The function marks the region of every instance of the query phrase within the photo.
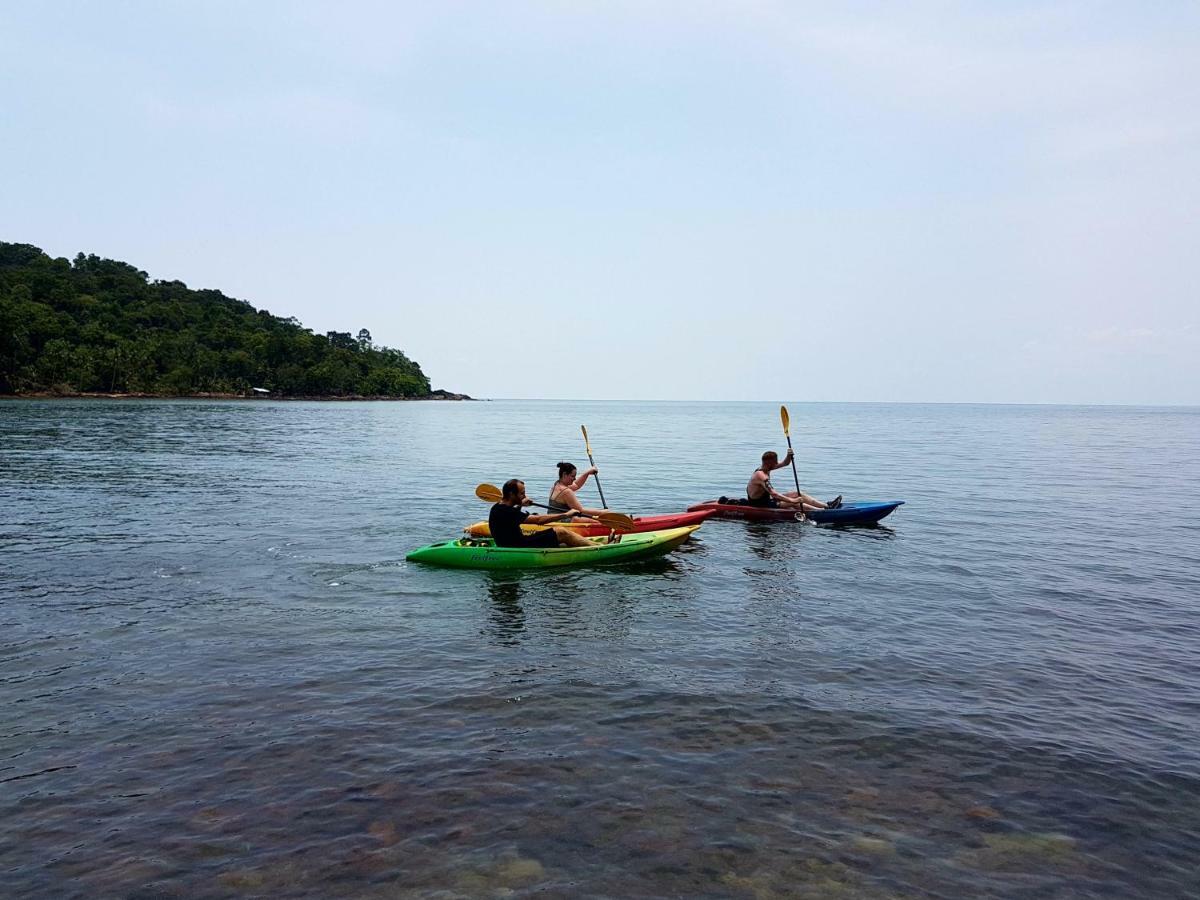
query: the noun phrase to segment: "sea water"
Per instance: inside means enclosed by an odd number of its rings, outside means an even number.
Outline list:
[[[820,497],[907,501],[876,530],[710,520],[679,552],[640,564],[528,574],[441,570],[405,563],[405,553],[487,516],[473,488],[519,476],[544,501],[561,459],[586,467],[580,424],[587,425],[608,506],[631,514],[670,512],[721,494],[741,495],[764,449],[786,450],[775,403],[12,401],[0,403],[0,878],[5,896],[847,896],[1188,896],[1200,887],[1200,409],[789,403],[801,487]],[[778,489],[794,488],[788,468],[772,475]],[[598,506],[594,480],[580,494]]]

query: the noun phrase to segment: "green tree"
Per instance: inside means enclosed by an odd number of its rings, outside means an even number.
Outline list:
[[[46,389],[88,391],[139,391],[180,394],[202,391],[241,391],[258,384],[283,394],[410,396],[429,392],[429,382],[419,366],[399,350],[376,345],[367,329],[317,335],[293,318],[281,318],[213,290],[195,290],[178,281],[151,281],[146,273],[126,263],[78,253],[73,261],[51,258],[32,245],[0,242],[0,392],[15,393]]]

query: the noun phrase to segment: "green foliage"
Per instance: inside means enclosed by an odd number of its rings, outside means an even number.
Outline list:
[[[213,290],[192,290],[179,281],[150,281],[147,274],[125,263],[80,254],[73,260],[53,259],[31,245],[0,242],[0,394],[48,390],[66,392],[138,392],[173,395],[245,392],[251,387],[264,387],[283,395],[415,397],[430,392],[429,379],[401,351],[374,344],[367,329],[316,335],[293,318],[281,318]]]

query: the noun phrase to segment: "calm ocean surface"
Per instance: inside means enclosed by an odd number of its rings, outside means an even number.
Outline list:
[[[1200,891],[1200,409],[790,404],[803,487],[819,496],[908,501],[877,530],[712,521],[670,558],[622,567],[511,575],[419,568],[403,561],[408,549],[451,536],[487,513],[473,486],[518,475],[544,500],[560,458],[586,465],[578,426],[587,424],[609,505],[633,513],[669,512],[722,493],[740,494],[763,449],[784,450],[777,404],[492,402],[488,403],[357,403],[18,401],[0,403],[0,894],[7,897],[307,896],[322,897],[1187,897]]]

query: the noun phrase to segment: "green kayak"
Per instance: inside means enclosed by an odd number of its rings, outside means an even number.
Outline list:
[[[468,538],[432,544],[410,552],[405,559],[409,561],[448,567],[480,569],[511,569],[582,565],[630,561],[668,552],[683,543],[700,526],[696,525],[652,532],[623,534],[618,543],[606,543],[603,537],[595,538],[590,547],[530,548],[497,547],[491,539]]]

